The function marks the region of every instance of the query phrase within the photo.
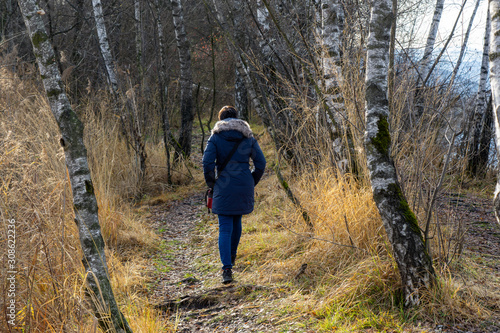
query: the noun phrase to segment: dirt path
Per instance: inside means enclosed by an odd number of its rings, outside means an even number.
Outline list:
[[[160,277],[156,282],[152,292],[151,301],[169,314],[172,321],[178,321],[177,332],[275,332],[280,324],[273,319],[272,305],[280,301],[283,291],[279,292],[268,286],[255,285],[241,282],[238,276],[241,272],[237,263],[234,269],[235,282],[227,286],[221,283],[220,267],[215,233],[217,232],[215,215],[207,213],[202,205],[203,195],[199,194],[187,199],[151,207],[150,222],[153,228],[159,232],[164,240],[160,251],[153,260]]]
[[[197,194],[186,199],[150,207],[149,223],[161,236],[163,240],[160,251],[153,258],[156,280],[152,287],[150,300],[164,310],[171,320],[177,322],[177,332],[315,332],[310,318],[304,315],[279,314],[276,310],[286,304],[289,290],[269,285],[256,285],[243,280],[242,268],[237,263],[234,269],[235,283],[226,286],[221,283],[220,266],[217,249],[217,224],[216,215],[208,214],[202,203],[204,194]],[[465,229],[464,251],[468,257],[476,255],[482,267],[491,274],[492,281],[500,281],[500,229],[496,224],[489,200],[472,197],[456,197],[450,194],[443,196],[438,205],[442,214],[455,214],[454,220],[463,220]],[[426,332],[500,332],[499,328],[493,324],[486,331],[482,328],[462,326],[450,327],[428,322]]]

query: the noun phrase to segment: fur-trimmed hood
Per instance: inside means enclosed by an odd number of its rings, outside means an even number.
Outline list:
[[[245,121],[240,119],[232,118],[227,118],[216,123],[212,131],[212,135],[213,134],[219,133],[224,131],[235,130],[242,133],[244,137],[250,138],[248,137],[253,137],[253,133],[251,129],[249,124]]]

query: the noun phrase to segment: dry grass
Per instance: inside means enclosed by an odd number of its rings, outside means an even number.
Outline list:
[[[0,207],[2,250],[1,286],[5,292],[7,269],[6,245],[7,219],[16,219],[16,326],[24,332],[96,332],[97,326],[84,293],[83,270],[78,233],[74,221],[71,191],[64,161],[64,154],[58,143],[59,131],[39,84],[26,77],[22,80],[2,67],[0,74],[1,80],[0,113]],[[85,137],[99,208],[99,216],[104,237],[109,249],[107,253],[111,280],[118,301],[135,332],[148,332],[173,331],[173,326],[156,311],[149,306],[144,295],[148,276],[144,274],[144,255],[158,247],[158,238],[134,212],[128,200],[136,194],[137,182],[135,164],[120,137],[116,121],[109,117],[98,118],[95,114],[104,114],[109,107],[106,103],[106,98],[98,98],[100,104],[81,105],[76,109],[86,125]],[[2,292],[2,311],[6,310],[8,297]],[[2,320],[0,331],[9,331],[9,325]],[[151,156],[162,154],[161,149],[152,147]],[[153,171],[148,179],[155,181],[161,176]]]
[[[399,277],[370,189],[364,181],[340,174],[329,167],[317,167],[314,171],[296,178],[288,169],[284,174],[312,221],[313,231],[309,230],[300,213],[288,200],[273,175],[267,175],[256,189],[256,211],[244,221],[244,232],[238,260],[245,269],[242,279],[253,282],[283,285],[291,290],[289,298],[295,304],[286,311],[311,314],[320,330],[349,332],[367,329],[406,331],[415,320],[479,323],[498,312],[498,292],[488,284],[479,286],[478,282],[486,281],[472,261],[463,264],[467,269],[454,268],[450,271],[439,266],[438,282],[433,290],[424,297],[423,305],[405,314],[400,307]],[[5,240],[7,219],[15,219],[17,236],[17,324],[27,332],[94,332],[97,328],[84,294],[83,271],[78,233],[74,224],[71,192],[64,162],[64,155],[58,143],[59,132],[38,84],[26,78],[22,80],[0,68],[0,77],[9,79],[0,81],[0,185],[1,240]],[[146,227],[141,216],[152,205],[179,198],[201,184],[201,172],[190,173],[185,166],[173,173],[173,183],[180,184],[192,179],[192,186],[173,191],[165,176],[165,156],[162,143],[148,142],[148,173],[142,183],[138,177],[136,161],[121,137],[117,119],[107,111],[111,109],[106,93],[95,92],[93,97],[76,108],[86,127],[85,137],[99,208],[99,216],[104,237],[109,249],[107,256],[111,280],[120,306],[135,332],[175,331],[175,323],[167,322],[158,312],[147,305],[146,292],[147,275],[145,257],[148,252],[157,250],[158,240],[156,234]],[[418,141],[414,135],[419,131],[429,134],[437,124],[409,132],[398,130],[400,137],[395,137],[394,155],[402,175],[410,201],[420,215],[427,202],[421,197],[437,184],[443,148],[436,138],[437,132],[431,133],[426,141]],[[346,108],[354,126],[362,128],[360,78],[355,77],[346,97]],[[399,90],[397,113],[392,123],[397,130],[404,127],[401,115],[407,106],[403,93],[411,88]],[[270,137],[264,134],[259,140],[270,163],[274,154]],[[321,149],[312,138],[301,155],[307,161],[310,150],[317,154]],[[361,151],[362,132],[352,129],[356,151]],[[131,201],[140,198],[145,206],[139,209],[132,208]],[[6,266],[2,265],[1,280],[5,292]],[[313,133],[313,123],[301,129],[303,133]],[[304,107],[311,121],[315,109]],[[308,264],[303,274],[297,275],[302,264]],[[264,133],[264,128],[253,126],[255,132]],[[4,311],[7,299],[4,291],[2,298]],[[363,163],[363,154],[354,158]],[[0,330],[9,329],[2,321]],[[360,177],[367,176],[364,168]],[[6,261],[5,250],[1,261]]]
[[[349,175],[342,176],[328,168],[315,174],[310,174],[292,182],[292,188],[311,217],[314,227],[313,234],[309,231],[300,213],[288,200],[273,175],[267,176],[257,188],[256,211],[245,219],[243,235],[239,256],[244,272],[243,280],[267,284],[290,287],[289,296],[278,307],[278,312],[293,317],[306,313],[310,314],[316,323],[317,329],[322,331],[355,332],[371,329],[378,331],[390,330],[397,332],[419,332],[427,330],[430,322],[477,325],[491,320],[499,314],[497,304],[499,297],[494,284],[477,285],[486,278],[463,271],[436,264],[439,279],[433,289],[423,295],[421,305],[409,311],[402,309],[401,300],[399,274],[377,210],[368,187],[361,185]],[[305,272],[297,277],[299,270],[303,264],[308,264]],[[465,266],[470,264],[462,261]]]

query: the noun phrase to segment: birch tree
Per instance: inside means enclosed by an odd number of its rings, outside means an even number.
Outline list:
[[[489,10],[491,17],[490,48],[489,60],[490,78],[490,82],[492,94],[492,108],[495,127],[495,138],[497,150],[497,160],[500,156],[500,78],[500,0],[489,0]],[[497,182],[493,200],[494,204],[495,214],[498,223],[500,223],[500,174],[500,167],[497,171]]]
[[[125,106],[125,110],[129,113],[126,117],[119,109],[120,98],[119,83],[115,63],[110,48],[103,12],[101,0],[92,0],[94,15],[99,43],[100,50],[105,66],[115,104],[115,112],[120,115],[124,132],[126,133],[127,124],[130,129],[133,142],[131,142],[127,136],[128,143],[135,150],[138,167],[137,180],[139,187],[142,182],[145,172],[147,155],[144,142],[142,135],[140,120],[134,92],[132,87],[126,94],[129,103]]]
[[[273,128],[273,124],[267,111],[265,104],[262,100],[262,94],[258,94],[258,90],[252,79],[249,69],[240,51],[233,38],[228,36],[227,35],[230,29],[220,7],[220,2],[213,0],[212,1],[214,13],[212,13],[222,31],[225,31],[228,48],[231,50],[235,58],[235,66],[241,78],[243,78],[247,91],[248,97],[250,98],[250,102],[268,130],[271,131],[271,136],[275,139],[272,129]],[[265,7],[262,0],[258,0],[263,11]]]
[[[244,0],[233,0],[232,4],[233,34],[233,38],[240,49],[242,54],[248,50],[248,33],[246,30],[245,17],[245,13],[244,9],[247,7]],[[237,69],[235,69],[235,105],[239,113],[240,118],[248,121],[248,103],[247,90],[244,79]],[[239,56],[234,61],[240,61]]]
[[[142,82],[143,70],[143,59],[142,55],[143,53],[142,48],[143,50],[142,33],[142,21],[141,8],[141,4],[140,0],[134,0],[134,6],[135,28],[135,34],[136,54],[136,58],[137,64],[139,71],[139,77]]]
[[[165,40],[163,30],[163,25],[160,16],[160,9],[159,0],[154,0],[154,9],[155,11],[153,15],[155,18],[158,37],[158,42],[159,46],[158,50],[158,54],[160,62],[159,79],[160,103],[162,119],[163,138],[167,161],[167,181],[170,185],[171,181],[170,149],[171,139],[172,135],[170,126],[170,122],[167,105],[168,89],[169,75],[168,77],[166,62],[166,54]]]
[[[367,43],[365,113],[366,130],[364,140],[368,166],[374,200],[377,206],[390,242],[400,273],[405,306],[417,305],[420,301],[419,289],[423,287],[430,287],[434,279],[435,273],[432,266],[432,262],[427,252],[419,225],[404,196],[397,178],[396,170],[390,152],[391,141],[389,129],[389,110],[387,93],[388,60],[389,54],[390,30],[393,18],[392,0],[375,0],[372,4],[369,28],[370,30]]]
[[[257,8],[256,15],[257,23],[261,32],[261,35],[259,39],[259,43],[260,49],[264,56],[266,60],[271,56],[272,52],[271,47],[263,36],[269,36],[270,30],[269,13],[262,0],[257,0]]]
[[[55,59],[55,55],[43,22],[42,17],[45,13],[38,5],[35,0],[19,0],[19,5],[30,37],[42,80],[53,115],[58,124],[61,134],[60,143],[64,150],[67,169],[69,176],[72,190],[75,219],[78,229],[80,242],[83,254],[83,263],[86,273],[86,282],[96,316],[103,331],[115,330],[117,332],[132,332],[126,320],[120,311],[114,297],[109,278],[104,248],[105,246],[98,218],[98,208],[88,164],[86,148],[83,141],[83,125],[75,114],[65,93],[65,89]]]
[[[426,42],[423,56],[421,62],[421,72],[419,77],[419,81],[424,79],[426,77],[429,70],[430,61],[432,57],[432,52],[434,48],[435,40],[437,35],[438,29],[442,14],[444,5],[444,0],[437,0],[436,3],[432,21]]]
[[[239,114],[239,118],[248,121],[249,117],[248,106],[248,95],[244,79],[240,73],[236,68],[235,71],[235,106]]]
[[[190,47],[185,28],[183,10],[181,0],[171,0],[173,20],[175,29],[175,33],[180,65],[180,99],[181,125],[178,142],[185,156],[189,156],[191,151],[192,131],[194,116],[192,90],[193,81],[192,79],[191,60]]]
[[[482,129],[485,122],[485,113],[487,106],[487,98],[486,85],[488,73],[489,51],[489,43],[491,27],[491,22],[489,8],[487,9],[487,18],[485,27],[485,31],[483,47],[483,51],[477,97],[470,132],[472,136],[468,154],[468,162],[467,169],[471,175],[477,175],[480,158],[479,155]]]
[[[116,72],[114,61],[110,50],[107,32],[105,24],[101,0],[92,0],[92,4],[94,13],[94,17],[96,24],[97,33],[99,42],[99,46],[104,63],[115,100],[118,101],[118,80]]]
[[[471,16],[465,35],[463,39],[461,49],[456,63],[451,76],[449,85],[451,86],[454,82],[456,75],[457,75],[461,65],[464,56],[471,30],[472,30],[474,19],[477,12],[479,6],[480,0],[476,0],[476,3],[472,13]]]
[[[342,80],[341,65],[340,67],[341,57],[341,43],[343,26],[344,14],[341,1],[337,0],[316,0],[316,11],[317,35],[319,39],[318,43],[320,47],[321,56],[320,60],[322,72],[321,74],[325,92],[325,96],[327,103],[331,109],[338,112],[343,109],[342,96],[340,90],[340,85]]]

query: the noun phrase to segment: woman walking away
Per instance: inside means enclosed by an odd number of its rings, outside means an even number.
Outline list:
[[[248,123],[237,118],[237,110],[231,106],[224,106],[219,113],[219,120],[214,126],[203,156],[203,167],[206,184],[213,192],[213,204],[212,209],[213,213],[218,214],[219,226],[219,238],[218,242],[220,258],[222,263],[222,271],[223,283],[232,283],[232,268],[235,261],[242,230],[241,220],[243,215],[251,213],[254,208],[254,187],[262,177],[266,164],[265,158],[256,140]],[[250,170],[249,158],[253,159],[254,171]]]

